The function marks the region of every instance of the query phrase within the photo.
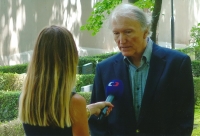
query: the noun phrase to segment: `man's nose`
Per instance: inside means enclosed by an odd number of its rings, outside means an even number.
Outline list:
[[[125,43],[126,41],[126,36],[124,34],[120,34],[119,39],[120,44],[121,43]]]

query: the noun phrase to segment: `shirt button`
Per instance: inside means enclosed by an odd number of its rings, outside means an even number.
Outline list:
[[[141,131],[138,129],[137,128],[136,133],[139,133]]]

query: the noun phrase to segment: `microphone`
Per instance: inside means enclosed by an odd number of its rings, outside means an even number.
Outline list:
[[[122,95],[124,87],[123,84],[124,83],[120,80],[116,79],[111,81],[110,81],[107,86],[106,89],[106,93],[107,99],[106,97],[106,102],[111,102],[115,99],[121,98],[119,97]],[[103,118],[104,117],[105,117],[108,107],[104,107],[101,111],[101,112],[98,117],[98,120],[102,120]]]

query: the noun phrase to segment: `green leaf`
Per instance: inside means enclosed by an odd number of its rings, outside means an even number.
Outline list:
[[[85,30],[92,31],[92,35],[96,35],[97,31],[98,33],[101,28],[103,23],[103,22],[106,18],[106,16],[110,14],[113,9],[119,4],[122,3],[122,0],[102,0],[101,2],[97,2],[94,6],[94,10],[91,12],[91,16],[88,19],[85,25],[81,26],[80,30]],[[134,3],[135,5],[143,9],[150,9],[152,11],[154,6],[155,0],[139,0],[135,3]]]

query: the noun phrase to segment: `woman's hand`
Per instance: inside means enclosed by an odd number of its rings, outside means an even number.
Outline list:
[[[93,114],[97,116],[100,114],[101,110],[102,109],[107,106],[109,107],[107,111],[106,116],[108,116],[110,112],[111,112],[113,107],[115,107],[109,102],[99,102],[95,103],[87,105],[87,107],[90,111],[90,114],[93,115]]]

